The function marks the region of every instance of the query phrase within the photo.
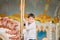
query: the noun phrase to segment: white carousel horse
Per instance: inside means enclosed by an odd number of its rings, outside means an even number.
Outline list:
[[[10,40],[9,37],[10,36],[12,35],[7,34],[6,31],[11,31],[8,29],[4,28],[0,28],[0,39],[5,40]],[[16,21],[14,21],[18,24],[17,29],[20,30],[20,22]],[[14,36],[13,34],[12,36]]]
[[[0,38],[3,40],[9,40],[9,38],[5,32],[7,30],[3,28],[0,28]]]

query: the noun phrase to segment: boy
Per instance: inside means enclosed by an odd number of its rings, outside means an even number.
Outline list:
[[[25,23],[25,27],[26,27],[25,30],[24,29],[25,33],[24,33],[24,40],[36,40],[36,23],[35,23],[35,19],[34,20],[35,17],[34,14],[31,13],[31,14],[28,15],[27,21],[24,20]],[[25,30],[26,30],[26,31]]]

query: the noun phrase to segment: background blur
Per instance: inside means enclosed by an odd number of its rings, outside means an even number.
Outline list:
[[[9,15],[16,13],[19,13],[20,11],[19,7],[20,9],[20,0],[0,0],[0,13],[5,13]],[[43,11],[44,9],[44,5],[46,4],[46,0],[26,0],[26,4],[25,13],[34,13],[36,15],[44,13]],[[48,14],[53,17],[54,17],[54,14],[57,6],[60,6],[60,0],[50,0],[49,6],[50,5],[47,15]]]

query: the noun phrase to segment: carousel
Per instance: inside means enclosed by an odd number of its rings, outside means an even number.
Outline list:
[[[21,13],[15,13],[10,16],[7,16],[6,14],[3,13],[0,14],[0,40],[22,40],[24,35],[23,35],[23,32],[22,32],[24,28],[24,25],[23,24],[25,23],[23,22],[23,18],[25,18],[26,20],[27,16],[28,16],[28,13],[25,13],[25,0],[20,0],[21,1],[21,4],[20,4],[20,11],[21,11]],[[59,8],[58,9],[57,8],[55,14],[57,14],[57,15],[53,18],[47,14],[47,12],[49,8],[49,2],[51,2],[48,0],[47,3],[45,4],[44,13],[43,14],[39,14],[39,15],[35,16],[35,20],[39,22],[39,26],[36,27],[36,29],[37,30],[36,33],[37,33],[36,40],[58,40],[59,37],[58,35],[59,32],[58,32],[59,30],[58,30],[60,25],[60,21],[57,12]],[[15,35],[14,34],[11,33],[11,34],[8,33],[13,32],[14,33],[16,31]],[[11,37],[16,37],[16,38],[12,38],[12,39],[10,39]],[[11,25],[14,25],[10,28]],[[10,31],[8,32],[8,31]],[[13,34],[11,35],[11,34]],[[7,17],[6,17],[7,16]],[[16,28],[15,27],[16,27]],[[14,29],[15,28],[15,29]],[[15,29],[16,29],[16,30]],[[18,35],[19,35],[19,36]],[[17,37],[18,36],[18,37]]]

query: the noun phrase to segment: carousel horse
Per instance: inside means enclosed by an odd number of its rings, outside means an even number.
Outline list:
[[[6,33],[5,34],[5,29],[1,28],[0,29],[0,40],[9,40],[9,39]]]
[[[2,17],[0,18],[1,21],[0,21],[0,24],[2,25],[0,26],[1,28],[0,28],[0,38],[1,40],[10,40],[10,39],[12,40],[11,38],[15,38],[16,40],[20,40],[20,33],[19,33],[19,30],[18,31],[17,30],[15,30],[17,28],[18,29],[20,27],[20,23],[16,21],[14,21],[14,20],[7,17]],[[13,36],[11,34],[13,34]],[[10,29],[8,30],[8,29]],[[1,19],[2,19],[2,20]],[[2,24],[1,23],[2,23]],[[18,24],[19,24],[19,25]],[[2,26],[2,27],[1,26]],[[14,36],[15,35],[15,36]]]

